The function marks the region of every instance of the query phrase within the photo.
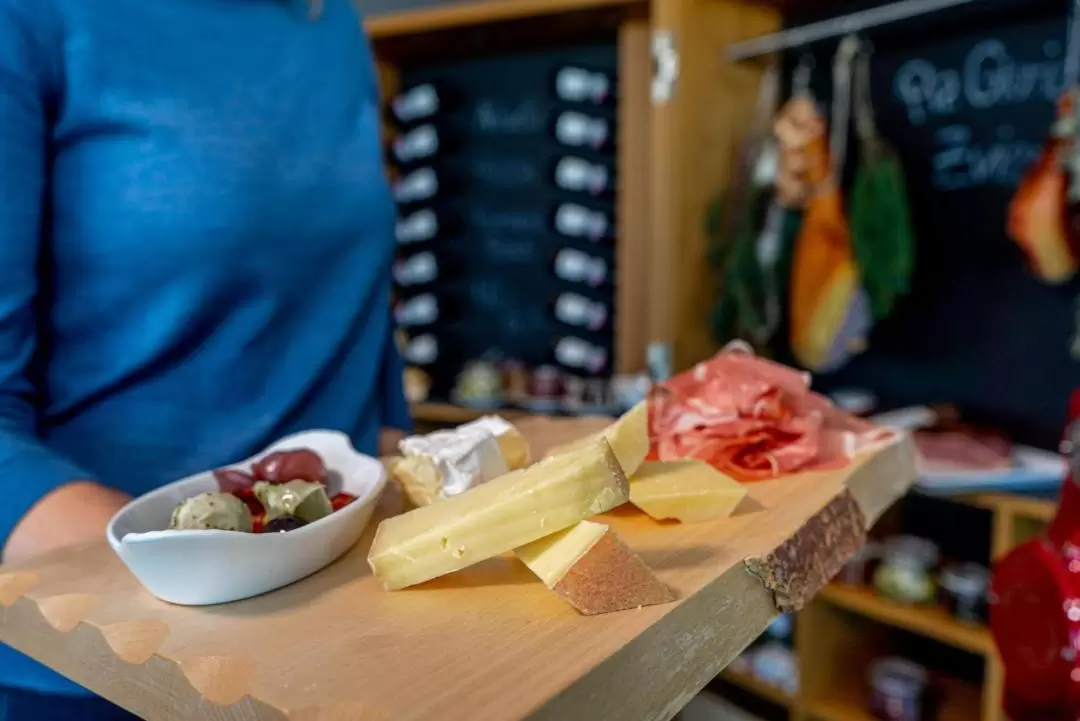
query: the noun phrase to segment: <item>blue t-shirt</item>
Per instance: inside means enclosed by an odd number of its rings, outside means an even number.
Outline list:
[[[350,0],[325,0],[321,15],[312,20],[305,0],[0,0],[0,546],[33,503],[59,484],[91,478],[136,495],[191,473],[246,457],[280,436],[305,428],[346,430],[360,450],[374,453],[380,426],[409,426],[389,307],[394,211],[382,163],[378,88],[369,46]],[[76,694],[79,688],[5,647],[0,647],[0,686]]]

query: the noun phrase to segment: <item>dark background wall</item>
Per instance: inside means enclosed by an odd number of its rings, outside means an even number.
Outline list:
[[[1022,172],[1037,155],[1053,116],[1055,101],[1061,89],[1067,10],[1064,2],[982,0],[968,6],[866,33],[876,48],[872,69],[872,90],[880,131],[897,149],[905,167],[918,242],[917,268],[913,292],[873,334],[869,351],[838,372],[816,381],[825,388],[858,386],[873,389],[885,403],[956,402],[972,420],[1002,425],[1021,440],[1052,447],[1060,436],[1070,389],[1080,386],[1080,363],[1070,356],[1078,281],[1055,287],[1043,285],[1027,272],[1021,252],[1005,235],[1006,209]],[[824,102],[829,100],[834,40],[791,54],[789,65],[807,50],[816,58],[813,88]],[[820,13],[789,16],[789,25],[822,18]],[[876,3],[848,3],[846,9],[859,9]]]

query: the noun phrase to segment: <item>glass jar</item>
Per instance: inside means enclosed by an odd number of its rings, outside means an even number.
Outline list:
[[[881,556],[881,545],[870,541],[859,549],[844,566],[837,578],[840,583],[856,586],[864,586],[871,580],[871,564]]]
[[[775,642],[768,642],[761,645],[752,658],[752,672],[754,676],[764,683],[781,688],[793,695],[798,693],[798,663],[797,658],[793,650],[782,644]]]
[[[885,721],[921,721],[923,716],[924,700],[928,677],[926,669],[918,664],[897,657],[887,657],[875,661],[870,667],[870,681],[872,692],[870,704],[870,711],[873,717]]]
[[[901,536],[888,539],[881,549],[881,562],[874,573],[874,585],[883,596],[897,602],[914,604],[927,603],[933,600],[935,593],[934,582],[931,571],[938,561],[939,553],[936,545],[928,540],[912,536]]]
[[[971,623],[985,623],[987,614],[987,594],[990,578],[989,571],[984,567],[973,563],[949,564],[940,574],[939,581],[941,600],[953,616],[959,620]]]

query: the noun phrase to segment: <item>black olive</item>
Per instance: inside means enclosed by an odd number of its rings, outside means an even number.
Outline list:
[[[304,521],[294,516],[280,516],[269,521],[265,526],[264,533],[286,532],[294,530],[306,525]]]

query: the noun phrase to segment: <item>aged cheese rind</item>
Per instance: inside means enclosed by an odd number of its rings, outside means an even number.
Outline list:
[[[527,468],[511,472],[461,494],[383,521],[378,528],[368,559],[373,572],[389,590],[404,588],[453,572],[534,541],[570,526],[590,516],[608,511],[628,501],[628,482],[609,444],[602,439],[572,453],[545,459]]]
[[[551,589],[566,600],[583,615],[593,615],[631,609],[673,601],[675,597],[669,588],[656,577],[640,557],[636,554],[606,525],[582,520],[574,526],[515,550],[517,557]]]
[[[708,521],[730,516],[747,494],[747,489],[743,485],[700,460],[681,460],[649,462],[644,463],[630,480],[630,502],[656,520],[676,520],[687,523]]]
[[[642,401],[601,432],[551,450],[548,455],[560,455],[594,441],[598,438],[605,438],[610,444],[624,471],[628,477],[632,476],[642,464],[649,451],[650,446],[648,428],[649,414],[647,401]]]

